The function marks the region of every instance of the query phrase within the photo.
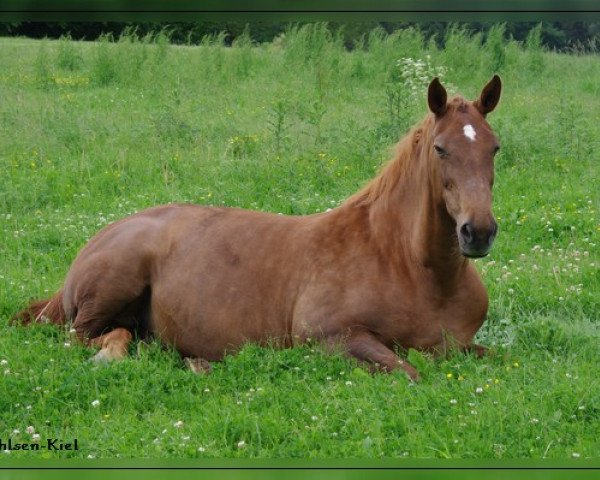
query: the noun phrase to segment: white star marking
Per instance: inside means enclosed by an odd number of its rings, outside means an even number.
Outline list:
[[[465,135],[470,141],[474,141],[476,136],[476,133],[472,125],[468,124],[463,127],[464,136]]]

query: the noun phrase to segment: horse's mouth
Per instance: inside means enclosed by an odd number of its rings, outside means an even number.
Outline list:
[[[465,257],[474,259],[486,257],[489,253],[491,249],[491,245],[487,248],[478,248],[470,247],[466,245],[459,244],[461,254]]]
[[[481,258],[486,257],[492,248],[492,245],[482,245],[481,243],[473,245],[466,244],[460,241],[458,243],[459,250],[463,257],[472,258]]]
[[[488,251],[481,253],[468,253],[463,251],[462,254],[465,257],[473,259],[482,258],[486,257],[489,253],[489,251]]]
[[[486,242],[478,241],[468,243],[464,242],[459,239],[459,249],[461,254],[465,257],[474,259],[478,258],[482,258],[487,256],[491,250],[494,239],[493,235]]]

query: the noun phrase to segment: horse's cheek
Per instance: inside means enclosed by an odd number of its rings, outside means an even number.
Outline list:
[[[456,220],[460,212],[460,201],[459,194],[458,190],[454,189],[445,189],[444,192],[443,197],[445,201],[446,208],[451,217]]]

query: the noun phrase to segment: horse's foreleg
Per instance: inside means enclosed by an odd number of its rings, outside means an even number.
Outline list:
[[[372,334],[368,332],[354,332],[344,341],[344,345],[346,353],[362,361],[367,362],[378,369],[388,372],[399,368],[403,370],[412,381],[418,381],[420,377],[416,369],[408,362],[399,358],[394,352],[382,343]]]
[[[118,327],[108,333],[92,339],[89,341],[89,345],[101,347],[100,351],[92,358],[93,361],[98,362],[105,362],[115,360],[119,360],[123,358],[127,355],[128,346],[132,339],[132,335],[127,329]]]

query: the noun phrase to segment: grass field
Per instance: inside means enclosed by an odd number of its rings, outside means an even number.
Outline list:
[[[499,26],[486,41],[455,28],[440,51],[411,30],[388,36],[376,31],[351,53],[322,25],[293,29],[273,43],[255,46],[244,36],[231,48],[222,47],[222,38],[207,39],[200,47],[171,46],[163,36],[91,43],[0,39],[0,256],[0,440],[29,443],[35,434],[42,438],[78,439],[79,452],[8,452],[5,458],[225,457],[596,458],[600,457],[600,311],[599,242],[600,61],[597,54],[569,55],[541,51],[535,31],[525,45],[503,41]],[[66,331],[44,325],[28,328],[8,326],[8,318],[30,299],[48,296],[58,289],[76,253],[101,226],[145,207],[172,202],[224,205],[292,214],[310,214],[334,207],[376,174],[400,136],[426,113],[425,91],[430,78],[439,73],[449,90],[473,99],[495,71],[504,79],[503,99],[489,120],[503,144],[496,163],[495,211],[500,231],[491,255],[476,262],[490,293],[490,315],[476,339],[494,350],[496,355],[479,360],[460,354],[437,360],[412,351],[408,355],[424,378],[414,386],[400,373],[371,375],[346,358],[324,354],[316,344],[283,351],[252,346],[214,366],[214,374],[198,377],[185,369],[178,355],[155,344],[121,363],[98,366],[87,361],[93,352],[71,340]]]

